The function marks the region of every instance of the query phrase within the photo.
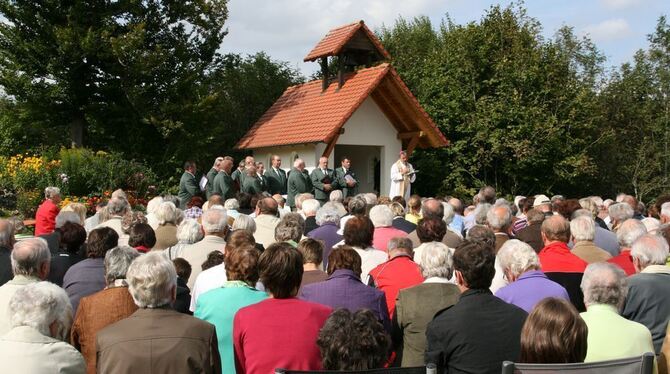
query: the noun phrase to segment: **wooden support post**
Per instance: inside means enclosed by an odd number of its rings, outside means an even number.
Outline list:
[[[341,53],[338,57],[338,90],[341,89],[344,84],[344,57]]]
[[[322,157],[329,157],[333,150],[338,140],[341,133],[342,133],[341,128],[332,138],[328,144],[322,155]]]

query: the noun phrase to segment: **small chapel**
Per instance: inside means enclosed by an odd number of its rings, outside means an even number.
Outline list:
[[[320,62],[322,79],[289,87],[252,127],[236,145],[237,149],[252,150],[256,160],[269,165],[271,156],[277,153],[282,159],[282,168],[289,171],[296,157],[303,159],[309,172],[317,166],[320,157],[328,157],[330,168],[339,167],[341,158],[347,156],[360,181],[359,192],[375,192],[388,195],[390,183],[390,170],[401,150],[406,150],[409,156],[415,148],[440,147],[448,145],[448,141],[413,95],[389,62],[390,56],[376,36],[361,21],[330,30],[304,59],[305,62]],[[421,179],[419,170],[417,182]]]

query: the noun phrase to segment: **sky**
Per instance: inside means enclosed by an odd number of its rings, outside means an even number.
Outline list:
[[[383,26],[392,26],[399,16],[408,19],[418,16],[428,16],[436,28],[447,13],[455,23],[464,24],[473,21],[479,21],[490,6],[495,4],[508,5],[511,1],[454,0],[229,0],[229,17],[226,23],[228,34],[224,39],[221,50],[225,53],[253,54],[262,50],[276,60],[286,61],[307,76],[319,69],[317,62],[304,63],[303,59],[307,54],[330,29],[363,19],[367,26],[374,31]],[[606,57],[608,66],[616,66],[632,60],[635,51],[648,47],[647,35],[652,33],[660,15],[664,14],[670,17],[670,0],[526,0],[525,5],[528,15],[539,20],[543,28],[543,36],[551,38],[559,28],[565,25],[573,27],[578,35],[588,35]]]

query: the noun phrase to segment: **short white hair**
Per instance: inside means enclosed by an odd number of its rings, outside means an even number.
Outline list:
[[[491,209],[492,205],[487,203],[481,203],[477,205],[472,214],[474,214],[475,218],[475,223],[479,225],[487,225],[487,219],[488,211]]]
[[[171,202],[166,202],[161,203],[155,213],[155,215],[158,221],[159,225],[164,225],[170,223],[177,225],[180,217],[179,211],[176,206]]]
[[[51,337],[59,340],[66,341],[69,337],[69,332],[72,322],[72,307],[65,290],[52,283],[44,281],[30,284],[17,290],[10,300],[8,305],[9,321],[11,327],[28,326],[38,331],[43,335]],[[52,336],[50,325],[56,321],[56,335]]]
[[[131,247],[127,246],[119,246],[111,249],[105,253],[104,261],[105,271],[105,277],[108,285],[113,283],[117,279],[125,279],[128,268],[133,261],[140,255],[138,251]]]
[[[421,245],[423,249],[420,257],[420,265],[424,278],[435,277],[450,279],[453,271],[453,255],[448,247],[444,243],[438,242],[432,242]]]
[[[310,193],[301,193],[296,196],[294,200],[297,209],[302,209],[302,203],[307,200],[312,199],[314,199],[314,195]]]
[[[46,240],[38,237],[39,238],[31,238],[19,241],[14,244],[10,257],[12,271],[15,276],[20,275],[36,277],[39,275],[40,268],[45,264],[50,264],[51,256]]]
[[[518,276],[528,271],[540,269],[539,257],[532,247],[526,243],[517,239],[510,239],[504,243],[498,252],[497,257],[502,269],[510,271],[513,275]]]
[[[628,219],[621,224],[616,233],[618,243],[621,247],[626,248],[630,248],[635,241],[639,238],[647,233],[646,228],[639,220],[630,218],[632,219]]]
[[[107,212],[111,215],[124,215],[129,208],[129,203],[125,198],[121,197],[112,197],[109,201],[106,207]]]
[[[343,194],[342,190],[334,190],[330,193],[329,197],[329,201],[333,202],[342,202],[343,200]]]
[[[170,304],[173,299],[172,293],[177,284],[177,276],[175,268],[172,262],[165,257],[163,253],[151,252],[136,259],[129,267],[126,276],[129,287],[129,291],[132,296],[135,303],[139,308],[155,308]]]
[[[645,267],[649,265],[664,265],[666,264],[669,252],[669,246],[666,240],[662,237],[658,235],[646,234],[637,239],[632,245],[631,250],[631,256],[637,259],[642,267]]]
[[[228,210],[238,210],[240,207],[239,202],[238,200],[234,198],[230,198],[230,199],[225,200],[224,204],[224,208]]]
[[[658,219],[651,217],[647,217],[641,220],[642,224],[646,227],[648,233],[652,234],[656,234],[660,228],[661,227],[661,223]]]
[[[315,215],[319,209],[320,208],[320,204],[318,200],[312,199],[307,199],[302,202],[302,212],[306,215]]]
[[[55,228],[62,228],[65,224],[69,222],[78,224],[83,226],[84,223],[81,220],[81,216],[77,213],[73,211],[69,211],[61,210],[57,215],[55,219]]]
[[[339,227],[340,215],[336,208],[332,206],[328,206],[324,205],[324,206],[320,208],[317,212],[315,217],[317,225],[321,226],[326,223],[336,223]]]
[[[45,188],[44,193],[46,199],[50,199],[56,196],[60,195],[60,190],[58,187],[54,187],[50,186]]]
[[[378,198],[376,194],[374,193],[366,193],[364,194],[364,198],[365,200],[367,205],[373,205],[377,204],[378,200]]]
[[[241,230],[246,231],[253,235],[256,231],[257,227],[253,218],[245,214],[240,214],[234,221],[232,227],[233,230]]]
[[[206,234],[221,233],[225,232],[227,225],[227,215],[225,209],[221,208],[222,209],[211,207],[205,212],[204,212],[201,218],[203,230],[204,230]]]
[[[444,210],[444,214],[443,219],[447,226],[452,222],[455,215],[455,211],[452,205],[446,202],[440,202],[443,206]]]
[[[661,205],[661,209],[660,214],[663,215],[668,216],[670,219],[670,201],[669,201],[667,202],[666,202]]]
[[[161,196],[157,196],[153,198],[147,203],[147,209],[146,207],[147,214],[155,214],[156,211],[160,205],[164,200]]]
[[[203,237],[202,226],[198,223],[196,219],[186,218],[178,225],[176,235],[178,242],[183,243],[191,244],[200,241]]]
[[[486,219],[488,224],[491,229],[496,230],[501,230],[505,228],[510,226],[512,217],[512,213],[510,208],[508,204],[504,203],[495,205],[490,209],[486,213]]]
[[[610,217],[613,221],[620,222],[630,219],[634,216],[634,210],[629,204],[625,203],[617,203],[610,205],[608,209],[608,213]]]
[[[329,201],[324,204],[321,208],[321,209],[325,208],[330,209],[334,209],[338,214],[340,218],[346,215],[347,211],[343,204],[340,202]],[[318,216],[318,211],[317,214]]]
[[[583,292],[584,298],[584,303],[587,307],[596,304],[602,304],[609,305],[620,308],[625,300],[628,289],[626,276],[623,270],[619,267],[613,264],[605,262],[599,262],[588,265],[584,273],[580,286]]]
[[[570,231],[576,242],[577,241],[593,241],[595,236],[595,221],[589,216],[579,216],[570,221]]]
[[[377,205],[372,207],[369,213],[369,218],[373,223],[375,228],[382,227],[386,227],[391,226],[393,222],[394,214],[390,207],[386,205]]]

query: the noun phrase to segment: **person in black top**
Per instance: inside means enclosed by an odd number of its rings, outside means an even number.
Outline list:
[[[194,314],[189,309],[191,297],[190,290],[187,285],[187,281],[191,275],[192,269],[189,263],[182,258],[176,258],[172,260],[177,273],[177,291],[176,300],[174,301],[173,308],[178,312],[191,315]]]
[[[70,267],[84,259],[79,253],[86,240],[86,232],[84,227],[79,224],[71,222],[67,222],[58,229],[60,233],[59,249],[52,256],[48,278],[48,281],[62,287],[64,275]]]
[[[13,276],[10,257],[12,248],[15,242],[14,235],[14,225],[8,220],[0,219],[0,286],[11,280]]]
[[[462,293],[459,302],[437,313],[427,328],[427,347],[425,355],[426,364],[435,363],[441,373],[471,373],[478,374],[499,373],[503,360],[518,361],[520,354],[520,341],[521,331],[527,315],[525,311],[494,296],[489,290],[495,271],[494,267],[495,259],[494,250],[491,244],[477,241],[465,240],[456,248],[453,258],[456,282]]]

